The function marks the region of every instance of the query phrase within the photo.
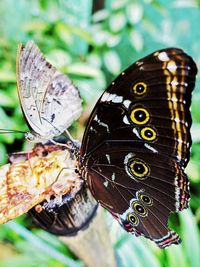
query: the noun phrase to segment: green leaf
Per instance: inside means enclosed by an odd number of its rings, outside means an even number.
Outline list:
[[[107,41],[110,35],[108,31],[101,28],[101,26],[97,24],[98,25],[94,25],[91,29],[91,30],[95,44],[96,48],[98,46],[102,46],[107,43]]]
[[[103,56],[105,66],[108,70],[111,73],[115,75],[119,74],[119,73],[121,69],[121,62],[119,57],[117,53],[118,52],[112,51],[108,50],[110,51],[105,52]]]
[[[188,266],[185,253],[183,248],[182,245],[176,245],[178,246],[173,245],[172,246],[166,249],[167,260],[168,266],[179,267],[186,267]]]
[[[88,64],[95,67],[95,68],[99,68],[100,69],[102,65],[102,61],[98,54],[99,53],[90,53],[87,58],[87,60]]]
[[[47,243],[33,234],[28,230],[24,227],[20,225],[13,221],[6,223],[6,227],[17,233],[26,240],[30,242],[31,245],[30,250],[32,246],[38,249],[36,250],[38,251],[42,251],[44,255],[46,254],[51,256],[50,257],[55,259],[66,265],[68,265],[71,267],[82,267],[82,264],[73,260],[47,244]],[[26,243],[24,249],[29,249],[29,246],[28,248]]]
[[[199,233],[197,223],[195,220],[195,218],[192,213],[191,210],[185,210],[184,212],[180,213],[179,217],[181,222],[182,237],[184,250],[184,255],[185,253],[190,263],[189,267],[199,267],[200,259],[200,246]]]
[[[92,18],[94,23],[100,22],[108,18],[109,14],[110,14],[108,10],[104,9],[102,9],[94,13]]]
[[[16,80],[16,74],[10,70],[6,70],[2,69],[0,73],[0,82],[15,82]]]
[[[195,142],[200,142],[200,124],[196,123],[193,123],[191,129],[192,141]]]
[[[69,74],[77,75],[82,76],[93,78],[99,76],[101,71],[93,66],[88,64],[79,62],[80,63],[75,63],[70,65],[66,67],[65,71]]]
[[[135,248],[134,249],[138,256],[139,254],[140,256],[140,260],[142,264],[142,266],[160,267],[160,264],[158,260],[158,257],[156,257],[155,253],[151,253],[154,251],[152,249],[152,251],[148,248],[151,248],[151,245],[153,245],[154,245],[155,249],[155,251],[159,251],[159,249],[153,244],[150,243],[149,239],[148,241],[143,238],[138,238],[138,240],[134,239],[135,243],[134,241]]]
[[[50,52],[51,53],[46,54],[46,57],[47,59],[52,65],[57,67],[58,69],[68,65],[72,62],[72,58],[71,57],[66,51],[59,49],[55,49]]]
[[[143,48],[144,45],[143,38],[140,32],[136,30],[131,30],[129,36],[130,34],[130,41],[132,45],[135,49],[136,51],[140,52]]]
[[[113,1],[110,2],[112,2],[111,5],[111,6],[113,10],[117,10],[122,8],[127,4],[128,0],[117,0]]]
[[[6,163],[8,158],[7,153],[5,146],[1,143],[0,144],[0,165],[2,165]]]
[[[11,119],[8,117],[2,108],[0,108],[0,129],[4,130],[5,129],[14,130],[18,130],[14,128],[14,123],[12,123]],[[14,138],[14,134],[0,134],[0,142],[4,142],[9,144],[13,143],[15,136]]]
[[[186,168],[186,172],[190,179],[193,183],[197,183],[200,182],[200,162],[196,162],[195,160],[191,159],[188,164]]]
[[[134,248],[129,242],[125,242],[120,248],[118,251],[118,254],[120,258],[121,264],[122,267],[135,266],[139,267],[143,267],[143,266],[140,260],[140,255],[139,255],[135,252]]]
[[[29,32],[39,31],[44,32],[42,31],[48,30],[49,25],[48,24],[47,22],[43,21],[42,21],[39,19],[35,19],[33,20],[28,22],[22,26],[23,30]]]
[[[133,3],[128,4],[126,9],[127,17],[128,21],[133,25],[134,25],[140,22],[143,16],[143,6],[140,4],[136,2],[131,2]]]
[[[121,39],[121,35],[119,34],[110,34],[107,39],[107,46],[111,48],[116,46],[120,43]]]
[[[5,107],[14,107],[14,103],[15,104],[11,97],[9,96],[8,92],[2,91],[0,91],[0,106]]]
[[[118,32],[120,31],[125,27],[126,23],[126,17],[124,13],[123,12],[119,12],[117,13],[112,15],[109,20],[109,26],[112,32]]]

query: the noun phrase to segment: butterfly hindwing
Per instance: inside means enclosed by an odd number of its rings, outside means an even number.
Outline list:
[[[189,151],[191,144],[190,128],[191,124],[191,117],[189,109],[191,102],[191,93],[194,87],[197,70],[194,61],[180,49],[171,48],[158,51],[136,62],[126,70],[111,84],[98,101],[92,113],[84,135],[81,151],[81,162],[90,188],[94,196],[104,207],[108,209],[124,228],[129,232],[144,236],[153,240],[162,248],[174,243],[179,243],[179,238],[176,233],[168,229],[167,222],[170,213],[181,210],[188,207],[189,194],[188,181],[184,169],[189,159]],[[143,215],[138,212],[136,207],[144,211]]]
[[[98,158],[95,156],[96,160],[90,166],[91,169],[88,173],[87,179],[93,194],[99,201],[103,207],[107,208],[126,230],[149,238],[155,241],[167,236],[172,233],[167,226],[167,222],[170,212],[174,211],[178,211],[188,206],[189,193],[187,188],[188,184],[187,177],[175,162],[168,157],[156,154],[151,154],[147,149],[139,150],[137,149],[133,151],[117,148],[111,152],[105,150],[105,155]],[[133,208],[133,203],[138,203],[146,210],[142,215]],[[175,181],[176,176],[180,178],[185,187],[181,188]],[[129,221],[129,215],[133,215],[137,222],[136,226]],[[150,199],[149,203],[142,200],[142,196],[146,196]],[[176,234],[174,239],[170,242],[178,242],[178,238]]]

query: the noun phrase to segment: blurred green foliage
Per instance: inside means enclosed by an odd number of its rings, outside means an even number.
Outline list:
[[[172,46],[181,47],[190,54],[199,66],[200,60],[200,32],[198,27],[200,20],[200,0],[168,0],[107,0],[103,1],[81,0],[74,1],[66,0],[19,0],[1,0],[0,6],[0,129],[28,130],[23,118],[17,94],[15,69],[16,53],[18,43],[33,39],[38,45],[51,63],[68,75],[79,88],[84,101],[85,111],[82,118],[71,129],[74,135],[80,138],[82,134],[89,112],[101,93],[111,81],[115,77],[132,62],[157,49]],[[199,240],[200,232],[198,228],[200,221],[200,116],[199,106],[200,100],[200,89],[198,76],[192,104],[193,125],[192,129],[193,143],[190,162],[187,169],[191,183],[191,210],[182,212],[179,216],[179,224],[172,224],[182,237],[183,243],[179,246],[173,246],[164,251],[159,250],[155,245],[145,240],[136,238],[120,231],[118,226],[112,228],[111,237],[119,259],[120,266],[129,267],[135,266],[176,267],[198,267],[200,262],[200,244]],[[57,238],[38,229],[32,228],[26,217],[22,216],[16,220],[0,227],[0,267],[18,266],[22,267],[69,266],[82,266]],[[22,150],[24,143],[24,138],[22,134],[6,134],[0,136],[0,163],[4,164],[7,160],[7,153]],[[108,217],[108,223],[116,224]]]

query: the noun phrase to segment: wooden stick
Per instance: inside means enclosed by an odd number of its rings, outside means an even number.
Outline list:
[[[114,253],[109,236],[108,229],[104,217],[103,211],[100,206],[97,211],[96,215],[90,223],[89,228],[85,229],[79,231],[76,236],[70,237],[64,236],[66,237],[60,237],[61,240],[75,253],[78,258],[82,260],[87,267],[116,267],[117,265]]]

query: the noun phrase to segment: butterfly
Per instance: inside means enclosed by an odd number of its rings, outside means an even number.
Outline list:
[[[85,178],[88,186],[95,199],[105,208],[106,208],[126,231],[137,236],[143,236],[155,242],[161,249],[173,244],[180,244],[180,237],[167,226],[169,214],[187,209],[190,195],[188,178],[184,171],[190,158],[191,137],[190,132],[191,122],[191,115],[189,110],[191,102],[191,94],[195,84],[195,77],[197,73],[197,68],[192,58],[179,48],[169,48],[157,51],[139,60],[130,66],[115,79],[99,99],[91,114],[85,130],[78,160],[78,166],[81,176]]]
[[[0,224],[3,224],[10,220],[15,218],[29,211],[33,207],[39,212],[37,208],[40,203],[46,200],[49,201],[52,196],[54,196],[56,203],[62,205],[62,195],[68,195],[73,192],[74,188],[79,188],[82,182],[76,175],[74,172],[75,165],[75,161],[69,151],[67,151],[65,147],[53,144],[40,144],[35,145],[32,151],[15,153],[11,154],[9,158],[10,159],[10,163],[0,167]]]
[[[17,75],[18,93],[21,106],[24,116],[31,131],[25,134],[25,136],[29,141],[35,141],[48,140],[63,133],[72,123],[75,120],[80,116],[82,110],[80,94],[78,90],[72,83],[69,78],[61,73],[47,61],[37,46],[33,41],[28,41],[25,46],[19,44],[17,62]]]

